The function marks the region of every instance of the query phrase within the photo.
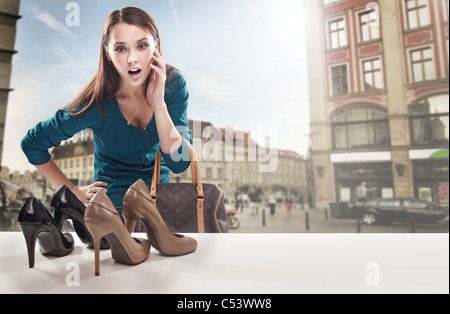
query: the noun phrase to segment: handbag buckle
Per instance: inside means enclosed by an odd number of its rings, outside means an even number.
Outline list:
[[[197,196],[197,205],[201,208],[203,207],[204,203],[204,197],[202,196]]]

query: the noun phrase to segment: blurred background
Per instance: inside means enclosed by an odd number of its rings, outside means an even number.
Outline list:
[[[212,1],[190,0],[113,1],[2,0],[0,4],[0,230],[17,230],[15,218],[25,199],[33,195],[48,203],[55,191],[26,159],[18,144],[27,131],[40,121],[48,118],[75,98],[97,69],[103,23],[112,11],[127,6],[141,7],[154,18],[160,28],[164,59],[181,70],[186,78],[190,94],[188,114],[196,150],[202,158],[201,167],[204,182],[216,184],[225,192],[231,210],[236,210],[241,225],[234,232],[361,232],[359,223],[366,224],[362,232],[448,232],[448,220],[449,76],[449,0],[282,0],[222,0]],[[76,184],[83,185],[92,183],[94,144],[91,133],[85,131],[50,151],[63,172]],[[269,161],[259,155],[251,159],[254,149],[263,151],[278,163],[275,171],[268,172],[259,171]],[[182,174],[171,177],[172,182],[191,182],[189,170]],[[271,199],[276,199],[275,211],[269,211]],[[222,149],[208,151],[211,144]],[[257,202],[257,208],[251,208],[251,203]]]

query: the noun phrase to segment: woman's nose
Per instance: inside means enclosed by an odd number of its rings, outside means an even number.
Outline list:
[[[133,64],[133,63],[137,63],[137,58],[134,52],[132,50],[131,52],[128,59],[128,63]]]

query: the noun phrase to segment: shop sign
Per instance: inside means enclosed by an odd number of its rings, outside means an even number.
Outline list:
[[[449,157],[449,151],[448,147],[443,149],[430,149],[414,150],[410,150],[409,153],[409,159],[412,160],[436,159],[444,159],[444,158],[448,159]]]

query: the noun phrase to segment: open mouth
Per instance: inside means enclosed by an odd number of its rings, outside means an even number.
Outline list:
[[[140,69],[130,69],[128,72],[129,74],[133,76],[136,75],[140,74],[142,70]]]

